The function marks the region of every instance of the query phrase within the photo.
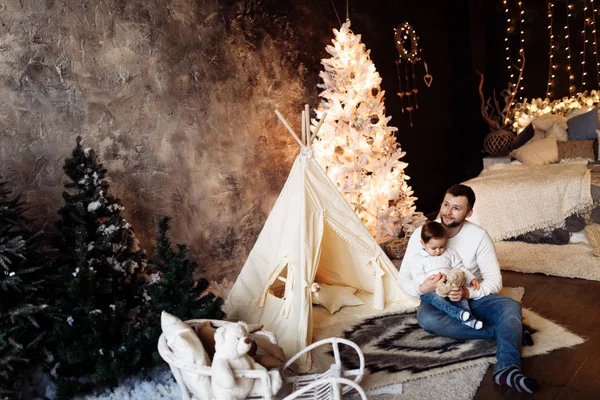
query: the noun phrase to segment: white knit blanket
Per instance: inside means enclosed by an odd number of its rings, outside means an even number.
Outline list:
[[[487,230],[493,241],[499,241],[538,229],[558,226],[567,217],[592,205],[590,172],[586,165],[570,164],[555,164],[540,166],[532,166],[521,164],[494,164],[478,176],[464,183],[472,188],[477,195],[473,215],[468,219]]]

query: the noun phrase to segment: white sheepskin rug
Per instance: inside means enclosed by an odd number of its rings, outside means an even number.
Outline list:
[[[521,242],[496,242],[495,246],[498,259],[502,269],[528,273],[540,273],[557,276],[600,281],[600,258],[592,255],[593,249],[589,246],[582,244],[554,245],[544,244],[533,244]]]

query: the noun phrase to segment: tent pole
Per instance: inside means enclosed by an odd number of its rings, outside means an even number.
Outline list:
[[[306,145],[307,138],[306,135],[306,122],[305,113],[306,112],[302,111],[301,116],[301,127],[302,131],[301,134],[301,138],[304,144]]]
[[[306,145],[309,146],[310,144],[309,139],[310,141],[311,136],[310,129],[310,115],[309,108],[308,104],[305,104],[305,108],[306,128],[306,133],[305,131],[306,137]]]
[[[303,148],[305,147],[302,143],[301,141],[291,127],[277,109],[274,112],[287,129],[294,138],[299,145]]]
[[[327,112],[324,112],[322,117],[321,119],[316,127],[315,131],[310,137],[309,145],[310,144],[311,144],[314,139],[317,135],[321,127],[327,116]]]

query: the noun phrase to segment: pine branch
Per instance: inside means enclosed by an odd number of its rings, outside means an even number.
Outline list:
[[[49,288],[55,280],[55,272],[51,251],[40,245],[44,233],[43,229],[34,231],[27,226],[31,221],[23,216],[26,208],[18,195],[11,198],[12,194],[6,187],[6,182],[1,182],[0,187],[0,266],[0,321],[0,393],[10,393],[10,398],[19,398],[22,387],[29,381],[29,377],[25,375],[31,365],[31,359],[39,363],[39,354],[45,345],[46,333],[49,329],[54,310],[48,304],[51,291]]]

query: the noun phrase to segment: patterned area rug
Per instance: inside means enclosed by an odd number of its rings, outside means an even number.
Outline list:
[[[468,341],[445,338],[429,334],[417,326],[416,311],[381,315],[361,320],[345,326],[331,326],[327,329],[331,334],[337,327],[339,335],[357,343],[364,353],[368,373],[362,381],[361,386],[370,390],[463,370],[469,370],[483,377],[481,370],[472,367],[482,366],[486,369],[489,364],[495,362],[495,341],[479,340]],[[582,343],[584,339],[527,309],[523,309],[524,322],[533,334],[535,346],[523,348],[525,357],[547,353],[558,348],[569,347]],[[350,352],[341,351],[342,360],[350,367],[354,369],[358,362],[357,358]],[[504,294],[519,300],[522,296],[523,288],[507,290]],[[315,358],[319,359],[326,357],[330,359],[331,355],[316,353]],[[407,394],[408,384],[403,390]]]

